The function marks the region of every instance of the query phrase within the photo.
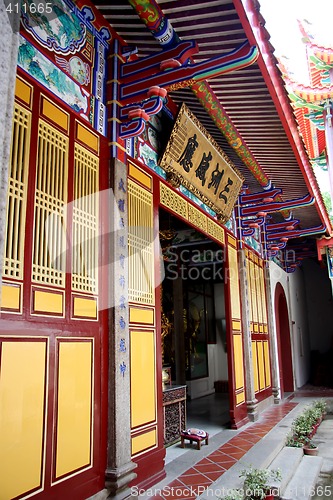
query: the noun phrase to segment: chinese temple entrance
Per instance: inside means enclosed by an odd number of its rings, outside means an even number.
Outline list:
[[[223,277],[224,261],[224,251],[222,247],[193,228],[161,210],[160,215],[160,238],[163,255],[165,276],[162,285],[161,312],[163,355],[163,373],[165,380],[165,388],[171,386],[186,386],[187,399],[192,400],[223,391],[227,393],[228,383],[224,289]]]

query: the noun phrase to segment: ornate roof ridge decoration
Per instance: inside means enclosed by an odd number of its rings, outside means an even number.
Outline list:
[[[298,25],[303,38],[302,40],[307,46],[323,63],[328,64],[333,64],[333,47],[326,46],[318,44],[314,42],[314,38],[305,28],[303,23],[298,19]]]
[[[308,104],[318,104],[318,107],[310,109],[322,109],[323,101],[333,98],[333,84],[329,86],[315,86],[305,85],[301,83],[297,82],[293,80],[289,77],[285,77],[286,85],[291,87],[293,93],[298,97],[304,101],[304,106],[308,108]],[[292,94],[291,94],[290,98],[294,100]]]
[[[295,157],[302,172],[310,194],[314,196],[320,217],[328,232],[332,231],[332,226],[316,179],[310,162],[302,139],[299,134],[296,120],[280,73],[277,67],[276,59],[273,53],[274,49],[269,41],[269,35],[263,24],[263,19],[259,11],[260,6],[258,2],[254,0],[233,0],[235,8],[244,28],[247,37],[250,43],[259,45],[260,54],[257,63],[265,80],[275,105],[285,129],[286,134],[295,153]]]

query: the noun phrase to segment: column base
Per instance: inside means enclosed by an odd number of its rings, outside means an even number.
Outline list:
[[[246,402],[247,407],[248,417],[251,422],[253,422],[257,421],[259,417],[258,406],[258,400],[254,398],[253,400],[250,400]]]
[[[128,486],[130,482],[134,480],[138,475],[132,471],[138,466],[134,463],[130,462],[118,468],[107,468],[105,475],[105,485],[109,493],[107,498],[115,498],[121,500],[130,496],[131,494],[129,486]]]
[[[274,388],[272,388],[272,392],[274,399],[274,404],[280,404],[281,401],[279,388],[272,387]]]

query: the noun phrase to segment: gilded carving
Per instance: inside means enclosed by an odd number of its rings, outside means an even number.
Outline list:
[[[207,205],[214,210],[221,221],[225,222],[230,216],[242,185],[243,177],[214,140],[188,108],[183,103],[177,118],[168,143],[159,165],[167,172],[176,176],[177,180]]]
[[[195,206],[189,205],[188,208],[188,220],[199,229],[200,229],[207,233],[207,221],[208,219],[206,215],[199,210],[194,207]]]
[[[188,204],[186,200],[185,200],[179,195],[173,191],[164,184],[160,182],[160,203],[166,207],[171,209],[174,212],[186,219],[188,218]]]
[[[223,245],[225,242],[224,233],[224,229],[219,225],[213,221],[211,219],[207,218],[207,232],[218,241],[222,243]]]

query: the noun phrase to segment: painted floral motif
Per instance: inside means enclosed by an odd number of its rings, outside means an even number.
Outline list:
[[[44,12],[39,12],[34,9],[26,9],[26,12],[22,11],[22,21],[25,27],[31,34],[41,45],[58,53],[67,54],[77,52],[85,43],[86,28],[79,20],[66,4],[61,0],[52,0],[52,13],[48,14]],[[28,4],[33,4],[35,0],[27,0]]]
[[[76,56],[71,57],[68,61],[60,56],[55,56],[55,59],[58,65],[65,71],[75,80],[82,85],[87,85],[90,81],[90,70],[89,65],[80,58]]]
[[[83,117],[87,119],[88,107],[88,101],[86,96],[82,93],[78,84],[77,84],[57,67],[26,40],[21,35],[18,56],[18,65],[27,72],[34,78],[51,91],[58,97],[64,101]]]

